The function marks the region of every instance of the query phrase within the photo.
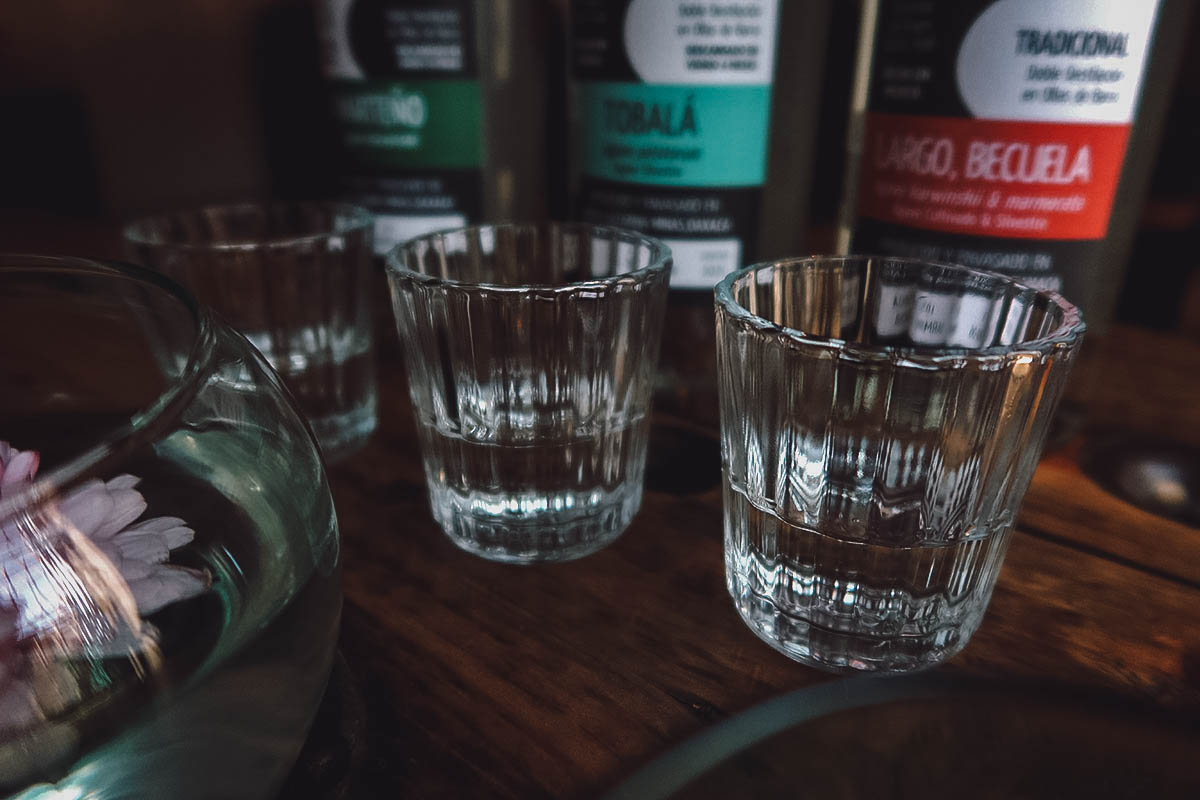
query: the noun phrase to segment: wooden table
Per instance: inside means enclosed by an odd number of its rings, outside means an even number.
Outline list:
[[[341,647],[366,706],[366,755],[353,781],[353,797],[590,797],[611,786],[635,768],[709,725],[774,696],[834,677],[795,663],[764,645],[741,623],[724,588],[716,432],[660,419],[652,446],[652,468],[643,508],[623,538],[598,554],[567,564],[521,567],[489,563],[455,549],[432,521],[394,332],[387,331],[381,347],[381,430],[367,449],[330,471],[344,537],[346,600]],[[985,621],[964,652],[940,669],[958,675],[1040,677],[1118,691],[1200,715],[1200,531],[1138,510],[1099,489],[1078,468],[1079,440],[1045,457],[1037,473]],[[1105,345],[1116,369],[1096,386],[1094,418],[1200,445],[1200,343],[1119,328]]]
[[[336,740],[331,750],[317,746],[316,763],[301,763],[289,784],[290,799],[321,790],[307,774],[323,772],[354,798],[447,797],[588,798],[614,785],[632,770],[717,721],[790,690],[835,678],[780,656],[744,627],[724,589],[717,432],[663,419],[655,428],[644,506],[623,538],[595,555],[567,564],[520,567],[488,563],[455,549],[431,520],[398,346],[380,291],[380,431],[363,451],[329,471],[344,538],[345,605],[341,646],[350,680],[333,683],[334,719],[344,710],[355,755],[326,730],[313,735]],[[1102,490],[1081,472],[1077,458],[1086,439],[1078,439],[1045,456],[1034,479],[985,621],[963,653],[939,669],[949,674],[1051,679],[1124,693],[1200,717],[1200,531],[1137,509]],[[1129,429],[1200,447],[1200,342],[1119,327],[1103,343],[1108,364],[1090,394],[1094,425]],[[3,249],[121,257],[114,226],[44,220],[35,214],[0,225]]]

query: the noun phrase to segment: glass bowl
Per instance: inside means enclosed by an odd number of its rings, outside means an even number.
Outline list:
[[[75,259],[0,255],[0,516],[0,796],[27,798],[230,798],[267,796],[282,783],[304,740],[329,674],[341,608],[338,533],[333,503],[313,436],[275,373],[247,341],[201,308],[183,289],[160,275],[139,268]]]

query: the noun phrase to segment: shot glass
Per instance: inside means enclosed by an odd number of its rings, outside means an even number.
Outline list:
[[[296,203],[272,205],[249,204],[213,207],[140,219],[125,227],[124,236],[132,260],[166,274],[188,287],[202,304],[210,306],[260,350],[288,386],[308,420],[327,460],[337,460],[363,446],[376,427],[376,381],[369,295],[372,249],[372,217],[364,209],[335,203]]]
[[[1085,329],[1079,312],[1056,293],[1028,288],[1002,276],[949,265],[875,257],[812,257],[758,265],[728,275],[715,289],[724,488],[725,562],[728,589],[742,618],[761,639],[796,660],[833,671],[905,672],[933,666],[961,651],[981,622],[1003,560],[1017,512],[1040,455],[1049,424]]]
[[[450,539],[463,549],[494,561],[530,562],[574,559],[604,547],[624,532],[640,506],[647,447],[649,410],[671,263],[670,251],[661,242],[632,232],[580,224],[487,225],[427,235],[400,246],[388,256],[387,267],[398,331],[403,347],[433,516]]]

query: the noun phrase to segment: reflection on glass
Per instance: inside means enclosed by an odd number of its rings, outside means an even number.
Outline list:
[[[0,340],[0,585],[0,795],[27,798],[263,797],[281,782],[298,751],[328,675],[340,609],[337,530],[333,507],[315,444],[274,374],[244,340],[206,315],[175,285],[142,270],[74,260],[6,256],[0,260],[0,313],[25,336]]]

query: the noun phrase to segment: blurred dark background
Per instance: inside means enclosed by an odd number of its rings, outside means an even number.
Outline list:
[[[93,4],[72,0],[8,3],[0,22],[0,201],[0,248],[104,256],[117,255],[110,235],[114,223],[142,212],[239,199],[318,197],[331,192],[331,140],[320,76],[312,9],[308,0],[115,0]],[[1200,86],[1200,49],[1190,48],[1185,57],[1117,313],[1121,321],[1200,336]],[[858,21],[857,2],[835,2],[829,31],[810,205],[812,250],[830,246],[841,190],[848,102]],[[56,234],[69,222],[75,231],[93,229],[94,235],[59,241]],[[1190,41],[1200,42],[1200,30],[1191,31]]]
[[[95,4],[69,0],[40,0],[35,3],[8,3],[0,24],[0,102],[6,110],[0,136],[0,206],[6,209],[38,209],[62,214],[120,217],[167,207],[266,195],[273,192],[310,193],[321,190],[321,138],[325,117],[311,7],[306,0],[113,0]]]

